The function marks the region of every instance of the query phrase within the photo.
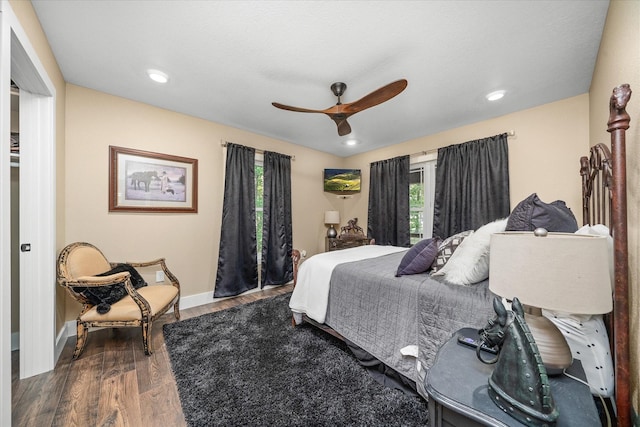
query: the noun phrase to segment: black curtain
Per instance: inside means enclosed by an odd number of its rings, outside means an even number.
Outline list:
[[[219,253],[218,266],[214,297],[225,297],[237,295],[258,286],[255,203],[255,149],[235,144],[227,143],[227,149],[222,226]]]
[[[269,285],[278,285],[287,283],[293,279],[292,248],[291,190],[291,157],[277,153],[265,151],[264,156],[264,184],[261,278],[262,286]]]
[[[377,245],[391,245],[405,247],[410,246],[409,205],[409,191],[410,163],[409,156],[402,156],[372,163],[370,164],[370,182],[368,212],[368,238],[374,238]]]
[[[476,229],[485,224],[499,218],[508,217],[510,210],[508,154],[507,133],[438,149],[435,190],[434,219],[434,235],[444,239],[459,232]]]

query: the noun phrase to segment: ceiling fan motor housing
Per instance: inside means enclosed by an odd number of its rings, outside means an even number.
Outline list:
[[[344,93],[346,90],[347,86],[345,83],[341,82],[335,82],[330,87],[334,95],[338,97],[338,101],[337,105],[341,104],[340,98]]]

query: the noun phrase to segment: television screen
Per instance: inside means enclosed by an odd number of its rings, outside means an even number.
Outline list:
[[[324,191],[341,194],[360,192],[361,182],[361,171],[358,169],[324,169]]]

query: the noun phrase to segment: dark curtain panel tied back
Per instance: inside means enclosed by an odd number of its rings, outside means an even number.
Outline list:
[[[227,143],[227,150],[223,209],[222,216],[222,225],[217,273],[214,297],[225,297],[234,296],[257,287],[258,283],[255,204],[255,149],[235,144]]]
[[[277,153],[264,151],[264,187],[262,245],[261,278],[262,286],[271,285],[281,285],[293,280],[292,244],[291,193],[291,157]]]
[[[435,190],[434,219],[434,235],[443,239],[463,231],[474,230],[491,221],[508,216],[510,211],[508,154],[507,133],[438,149]]]
[[[405,247],[410,247],[409,204],[409,192],[410,160],[408,155],[371,163],[370,168],[370,181],[368,213],[368,238],[374,238],[377,245],[391,245]]]

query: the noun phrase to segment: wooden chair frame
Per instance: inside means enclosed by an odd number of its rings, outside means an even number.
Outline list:
[[[129,271],[106,276],[93,276],[71,277],[67,269],[67,264],[69,256],[74,250],[83,247],[95,249],[106,259],[101,251],[95,246],[85,242],[76,242],[65,247],[59,255],[57,265],[57,281],[70,295],[74,299],[81,303],[83,307],[77,318],[77,339],[73,359],[77,359],[82,354],[87,341],[89,327],[141,327],[144,351],[147,356],[153,353],[151,335],[153,321],[165,313],[173,306],[176,319],[180,318],[179,306],[180,294],[180,285],[178,280],[168,268],[164,258],[143,262],[126,262],[132,267],[150,267],[156,265],[160,266],[170,284],[178,289],[177,295],[168,303],[157,312],[152,314],[150,304],[133,286]],[[139,307],[141,314],[141,318],[135,320],[83,321],[81,317],[95,306],[84,296],[74,290],[75,287],[98,287],[123,283],[128,294]],[[117,263],[109,262],[113,268]]]

